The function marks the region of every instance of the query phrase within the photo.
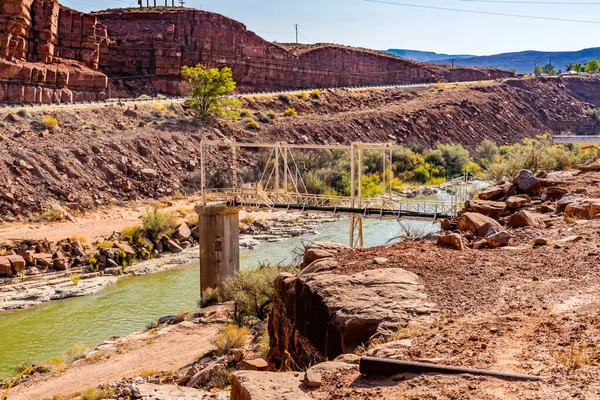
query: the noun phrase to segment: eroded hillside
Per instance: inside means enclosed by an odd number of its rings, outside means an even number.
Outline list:
[[[501,143],[513,143],[559,127],[596,125],[584,112],[591,106],[570,95],[564,81],[531,79],[419,88],[394,88],[375,90],[327,90],[316,96],[300,93],[271,96],[247,96],[242,98],[244,111],[250,115],[237,121],[221,120],[212,124],[200,124],[183,104],[160,101],[148,103],[37,108],[32,110],[0,114],[3,144],[0,154],[0,173],[4,178],[0,184],[0,213],[4,219],[23,218],[43,211],[50,200],[58,200],[79,211],[113,202],[157,197],[196,191],[199,186],[199,151],[202,138],[232,138],[240,142],[347,143],[355,141],[370,142],[390,142],[431,146],[437,143],[458,143],[473,149],[485,138]],[[229,153],[210,148],[207,170],[211,186],[226,185],[229,179]],[[239,162],[242,172],[253,170],[257,153],[241,153]],[[46,115],[56,117],[59,127],[45,130],[40,120]],[[259,120],[257,130],[247,128],[248,119]],[[298,114],[294,117],[284,117],[284,111],[293,107]]]

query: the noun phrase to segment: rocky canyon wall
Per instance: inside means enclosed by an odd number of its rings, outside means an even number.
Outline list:
[[[240,92],[317,88],[448,81],[455,79],[459,81],[491,79],[511,76],[509,72],[492,69],[458,68],[452,70],[443,66],[415,62],[373,51],[334,45],[321,45],[291,49],[266,41],[247,29],[243,24],[221,15],[197,10],[180,8],[163,8],[150,10],[115,10],[96,13],[99,21],[106,25],[111,42],[108,47],[101,49],[100,68],[111,77],[135,77],[146,76],[155,91],[170,94],[183,94],[179,77],[180,68],[184,65],[230,66],[232,70]],[[124,79],[121,83],[126,89],[138,90],[141,84],[133,79]]]
[[[38,103],[65,102],[103,99],[107,97],[108,77],[102,73],[97,71],[101,46],[107,44],[108,40],[105,27],[97,21],[95,16],[78,12],[62,6],[55,0],[3,0],[0,4],[0,102],[18,102]]]

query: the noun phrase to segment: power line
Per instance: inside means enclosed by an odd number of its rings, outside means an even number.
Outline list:
[[[367,2],[386,4],[408,7],[448,11],[478,14],[512,17],[530,19],[544,20],[591,24],[600,24],[600,22],[596,21],[580,20],[560,18],[514,14],[495,12],[471,10],[441,7],[418,5],[417,4],[401,3],[379,0],[363,0]]]
[[[600,2],[572,2],[550,1],[528,1],[506,0],[458,0],[462,2],[483,3],[488,3],[511,4],[525,4],[554,5],[600,5]]]

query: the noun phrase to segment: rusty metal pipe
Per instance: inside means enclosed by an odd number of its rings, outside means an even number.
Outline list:
[[[467,374],[493,377],[512,380],[539,381],[547,378],[540,376],[526,375],[500,371],[476,369],[449,366],[425,363],[412,362],[363,356],[360,360],[360,373],[364,375],[387,376],[391,376],[404,373],[421,374],[425,374],[429,373],[436,374]]]

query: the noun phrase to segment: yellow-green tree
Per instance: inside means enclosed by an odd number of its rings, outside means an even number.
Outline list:
[[[536,65],[533,72],[534,75],[538,76],[543,74],[543,70],[541,66],[537,65]]]
[[[591,73],[595,73],[599,71],[600,71],[600,64],[597,60],[593,59],[589,61],[588,62],[585,66],[585,71]]]
[[[236,87],[231,68],[225,67],[221,69],[215,68],[206,69],[203,65],[199,64],[193,67],[185,66],[181,70],[182,77],[190,83],[192,88],[190,105],[198,111],[198,117],[203,120],[223,115],[224,106],[227,106],[227,100],[221,97],[234,91]]]

